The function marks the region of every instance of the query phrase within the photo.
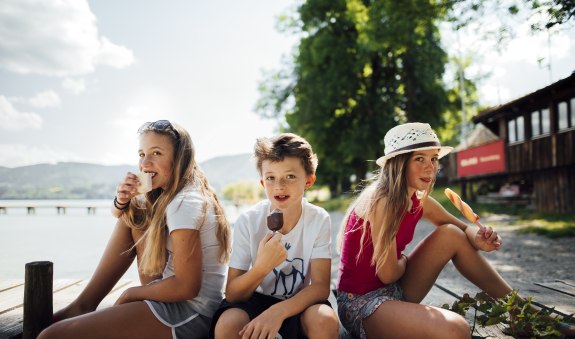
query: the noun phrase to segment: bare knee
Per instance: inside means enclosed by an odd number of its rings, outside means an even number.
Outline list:
[[[62,338],[67,331],[66,327],[67,329],[66,322],[62,321],[54,324],[45,329],[39,334],[37,338],[41,339]]]
[[[339,329],[339,321],[335,312],[330,306],[321,304],[323,305],[313,305],[311,306],[303,312],[300,318],[304,332],[309,339],[318,338],[337,338]]]
[[[455,314],[449,318],[446,324],[444,329],[446,338],[470,338],[471,336],[469,325],[465,319],[465,318],[457,314]]]
[[[236,308],[228,309],[221,314],[216,323],[214,331],[215,338],[235,338],[239,337],[239,332],[249,321],[249,317],[246,312],[240,309]]]
[[[461,241],[465,241],[465,243],[468,243],[467,236],[463,230],[456,226],[452,224],[445,224],[436,228],[434,232],[436,235],[449,240],[450,243],[457,243]]]

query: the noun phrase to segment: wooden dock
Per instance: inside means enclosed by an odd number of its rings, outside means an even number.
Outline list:
[[[47,203],[16,203],[6,204],[0,205],[0,214],[8,214],[8,210],[25,210],[27,215],[35,215],[37,211],[43,209],[55,209],[57,214],[61,214],[65,215],[68,209],[85,209],[87,212],[87,214],[95,214],[97,208],[110,208],[111,203],[105,205],[101,203],[95,204],[77,203],[73,202],[65,203],[61,203],[56,205],[52,204],[51,205],[49,200]]]
[[[24,279],[9,279],[5,280],[0,280],[0,339],[21,338],[23,327],[23,311],[24,283]],[[75,279],[58,279],[53,281],[53,308],[54,312],[59,310],[71,303],[87,284],[87,280]],[[112,306],[114,302],[118,299],[122,292],[129,287],[137,285],[129,279],[121,279],[99,306],[98,309]]]
[[[0,280],[0,338],[21,338],[23,323],[23,308],[24,280],[16,279]],[[533,295],[540,306],[555,307],[556,315],[565,316],[575,313],[575,281],[558,281],[550,283],[533,283],[523,294]],[[440,278],[422,303],[440,307],[444,304],[451,304],[465,292],[474,295],[476,290],[468,290],[467,287],[450,280]],[[87,280],[75,279],[56,279],[53,285],[53,310],[57,311],[70,303],[86,285]],[[503,333],[504,327],[500,325],[482,327],[475,324],[473,338],[513,338]],[[122,279],[100,305],[99,309],[111,306],[125,289],[138,284],[128,279]],[[472,328],[475,322],[473,309],[465,316]]]

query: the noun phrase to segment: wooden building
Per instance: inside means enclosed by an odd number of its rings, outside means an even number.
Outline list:
[[[481,112],[471,120],[475,123],[481,123],[499,137],[499,147],[495,143],[467,149],[450,155],[448,175],[452,182],[473,183],[476,191],[471,191],[471,195],[487,193],[495,187],[499,187],[505,184],[511,184],[519,188],[521,196],[529,198],[532,206],[539,211],[558,213],[575,213],[575,72],[568,77],[520,98]],[[476,192],[484,187],[487,192]]]

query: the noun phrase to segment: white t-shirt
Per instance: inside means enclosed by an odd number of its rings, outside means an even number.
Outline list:
[[[188,302],[192,304],[192,308],[203,315],[211,317],[218,307],[223,297],[224,287],[227,270],[227,265],[219,261],[220,251],[220,246],[216,236],[217,224],[213,207],[210,203],[207,208],[205,222],[201,225],[203,208],[206,201],[199,191],[191,187],[186,187],[174,197],[168,206],[166,212],[167,225],[170,233],[178,229],[199,229],[199,235],[202,251],[202,273],[201,287],[198,296]],[[172,238],[168,237],[166,246],[169,254],[168,260],[162,275],[162,280],[174,275]]]
[[[309,273],[311,260],[323,258],[331,259],[331,223],[329,215],[323,208],[312,205],[302,198],[302,214],[295,227],[287,234],[283,235],[281,240],[288,252],[287,259],[268,274],[257,288],[256,292],[282,299],[288,299],[304,287],[310,285],[310,278]],[[263,200],[238,217],[234,225],[234,232],[230,267],[245,271],[249,270],[255,261],[259,243],[264,236],[271,231],[267,227],[267,217],[270,212],[270,200]]]

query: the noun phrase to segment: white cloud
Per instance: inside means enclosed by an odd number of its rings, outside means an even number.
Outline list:
[[[47,91],[41,92],[28,100],[31,106],[39,108],[54,107],[59,107],[61,103],[61,99],[57,93],[51,90]]]
[[[0,95],[0,129],[9,130],[38,129],[40,129],[42,125],[42,117],[36,113],[30,112],[19,112],[6,97]]]
[[[59,150],[55,150],[47,146],[29,146],[18,144],[0,144],[0,162],[3,166],[10,167],[16,167],[42,163],[49,163],[53,164],[60,162],[79,161],[78,157],[71,153]]]
[[[84,79],[72,78],[65,78],[62,82],[62,87],[70,91],[75,94],[79,94],[85,91],[86,87]]]
[[[99,35],[95,16],[91,11],[86,0],[2,0],[0,11],[0,67],[9,71],[21,74],[34,74],[54,76],[65,76],[90,73],[99,64],[120,68],[130,65],[133,61],[133,55],[132,51],[122,46],[114,45],[105,37]]]

